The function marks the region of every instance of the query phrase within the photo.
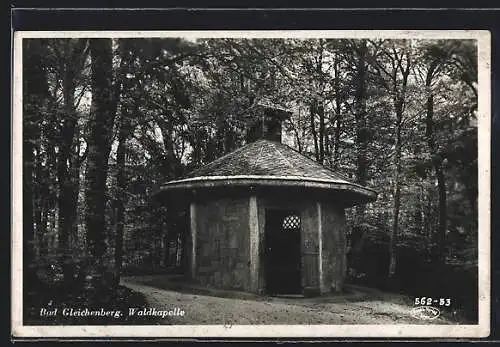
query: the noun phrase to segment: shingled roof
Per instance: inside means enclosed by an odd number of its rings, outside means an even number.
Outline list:
[[[309,158],[286,145],[278,142],[262,139],[250,143],[202,167],[191,172],[181,179],[168,182],[161,186],[161,191],[183,188],[197,188],[236,185],[234,186],[248,185],[275,186],[298,186],[308,188],[320,188],[338,191],[349,191],[359,197],[360,202],[372,201],[376,199],[376,192],[370,189],[348,181],[339,174]]]

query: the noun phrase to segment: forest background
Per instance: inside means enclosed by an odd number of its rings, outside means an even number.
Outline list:
[[[226,39],[140,38],[100,39],[74,38],[70,39],[23,39],[23,215],[24,299],[26,312],[50,300],[95,303],[122,295],[119,284],[120,275],[183,272],[182,236],[178,230],[167,230],[166,211],[150,197],[161,183],[178,177],[245,144],[247,127],[254,121],[252,107],[261,102],[284,107],[293,113],[285,123],[284,143],[358,183],[378,190],[376,202],[348,210],[348,282],[416,296],[452,297],[458,310],[469,321],[477,321],[477,262],[478,256],[477,177],[477,49],[475,40],[373,39]]]

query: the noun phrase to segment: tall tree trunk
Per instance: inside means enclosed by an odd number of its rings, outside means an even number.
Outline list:
[[[429,190],[426,190],[426,203],[424,217],[425,215],[425,225],[424,225],[427,242],[428,249],[430,250],[433,242],[432,231],[432,201]]]
[[[299,107],[298,112],[297,125],[292,122],[289,123],[294,137],[294,142],[297,147],[297,149],[301,154],[303,150],[302,137],[299,131],[299,125],[302,118],[302,114],[301,109]]]
[[[48,195],[47,208],[47,231],[50,235],[47,241],[47,254],[54,258],[56,258],[58,251],[58,217],[59,213],[58,198],[59,190],[57,184],[54,191]],[[57,182],[57,156],[56,145],[46,148],[47,156],[47,164],[49,169],[47,172],[46,178],[48,182]]]
[[[47,201],[49,198],[49,192],[48,185],[49,180],[42,164],[43,156],[40,144],[36,150],[35,161],[35,178],[36,184],[34,188],[34,195],[33,197],[35,209],[34,213],[36,228],[35,232],[36,244],[36,256],[39,257],[44,256],[48,253],[44,242],[47,226],[46,228]]]
[[[42,191],[43,179],[41,174],[41,170],[42,166],[40,163],[41,157],[39,146],[34,146],[33,167],[33,180],[38,184],[34,184],[33,189],[32,195],[33,203],[33,214],[34,218],[33,222],[34,226],[34,258],[39,259],[41,252],[41,241],[43,236],[41,228],[42,218],[42,208],[43,200]]]
[[[401,200],[401,161],[402,147],[401,138],[403,109],[401,99],[396,104],[396,122],[395,157],[394,189],[393,221],[392,225],[390,241],[390,249],[389,277],[393,277],[395,275],[396,265],[396,258],[397,240],[399,232],[399,219]]]
[[[438,235],[437,239],[438,249],[439,258],[444,262],[446,255],[446,241],[447,219],[447,197],[445,177],[444,172],[441,165],[435,164],[435,168],[437,181],[438,185],[439,209],[439,218]]]
[[[74,163],[73,144],[76,126],[76,113],[74,101],[75,85],[73,68],[70,66],[71,62],[66,62],[65,74],[63,77],[63,91],[65,118],[60,138],[59,146],[57,172],[59,187],[59,195],[58,199],[59,211],[59,245],[60,261],[64,276],[65,281],[69,286],[73,278],[73,268],[70,263],[72,258],[71,256],[72,252],[68,240],[74,224],[76,220],[76,206],[72,207],[73,196],[75,195],[74,186],[74,178],[70,174],[70,168]]]
[[[88,252],[92,257],[98,276],[101,275],[103,258],[106,250],[105,236],[106,184],[108,169],[108,159],[110,151],[114,119],[116,111],[113,90],[112,39],[90,39],[91,65],[91,84],[92,88],[91,119],[91,127],[88,142],[88,149],[86,183],[86,211],[85,215],[87,231]]]
[[[402,167],[401,163],[402,153],[402,136],[403,116],[405,107],[408,78],[410,71],[411,63],[409,53],[407,50],[399,59],[400,63],[394,72],[393,76],[393,89],[394,105],[396,117],[395,155],[394,196],[393,218],[393,222],[390,240],[390,252],[389,273],[389,277],[393,277],[396,271],[397,251],[397,244],[399,232],[399,219],[401,203]],[[398,69],[401,74],[401,84],[398,89]],[[405,56],[406,58],[406,66],[402,67],[402,62]]]
[[[39,134],[40,121],[43,116],[44,104],[49,96],[47,78],[43,66],[43,48],[39,40],[32,40],[26,39],[23,43],[23,96],[24,100],[23,105],[23,141],[22,145],[23,161],[22,184],[23,196],[23,274],[24,288],[29,290],[33,289],[36,282],[35,262],[34,227],[34,200],[33,177],[35,156],[34,158],[35,143],[39,140],[40,132]],[[26,289],[23,294],[26,295]]]
[[[367,45],[366,40],[363,40],[358,51],[358,58],[357,79],[355,95],[355,110],[356,132],[356,142],[357,154],[356,152],[357,183],[364,185],[366,184],[368,166],[366,155],[368,140],[368,131],[366,123],[366,61]],[[356,219],[358,223],[362,222],[364,217],[365,205],[361,205],[356,208]]]
[[[338,112],[335,117],[336,117],[334,132],[334,142],[333,159],[334,169],[338,169],[340,162],[340,141],[342,125],[341,122],[341,116]]]
[[[321,101],[318,107],[319,125],[319,135],[318,133],[319,141],[319,163],[322,164],[324,163],[325,153],[325,135],[326,137],[325,130],[325,114],[324,109],[323,102]]]
[[[59,212],[58,205],[54,204],[50,214],[49,222],[50,228],[50,233],[51,235],[49,245],[49,254],[54,258],[57,254],[58,237],[57,233],[58,227],[58,216]]]
[[[419,189],[419,200],[418,204],[419,208],[418,214],[419,228],[418,227],[419,234],[425,237],[426,233],[425,226],[425,193],[423,185],[423,179],[421,179],[421,181]]]
[[[316,109],[316,101],[313,101],[309,108],[310,123],[311,131],[313,137],[314,145],[314,149],[315,157],[317,161],[320,161],[319,150],[318,139],[318,135],[316,129],[315,121]]]
[[[40,256],[47,256],[49,253],[49,247],[47,233],[47,229],[49,209],[49,203],[46,201],[44,201],[41,208],[41,216],[40,235],[41,233],[40,242],[41,242],[40,247]]]
[[[294,131],[295,143],[297,147],[298,152],[301,153],[302,153],[303,148],[302,147],[302,142],[298,132],[297,129],[294,128]]]
[[[438,152],[437,144],[435,140],[434,125],[434,96],[431,90],[432,72],[432,68],[430,68],[426,79],[426,87],[428,92],[426,110],[426,135],[427,141],[432,158],[432,162],[436,176],[438,187],[438,204],[439,216],[438,231],[436,239],[437,244],[436,257],[440,260],[444,261],[445,255],[445,243],[447,224],[447,201],[446,182],[444,172],[442,166],[442,159]]]
[[[115,277],[116,285],[120,284],[119,283],[122,270],[123,256],[123,249],[125,218],[125,206],[127,202],[127,198],[125,193],[127,188],[126,184],[127,180],[126,169],[127,141],[133,130],[129,120],[130,115],[122,108],[120,124],[118,134],[118,143],[116,161],[117,161],[116,182],[118,193],[118,195],[115,201],[116,216],[115,239],[115,252],[114,256],[115,264]],[[134,112],[136,115],[139,109],[135,107]]]
[[[172,179],[178,177],[180,173],[180,162],[176,155],[175,148],[175,144],[173,140],[174,128],[172,121],[172,115],[167,115],[165,119],[161,122],[160,126],[160,130],[164,141],[165,165],[166,165],[164,174],[166,178]]]
[[[315,112],[318,116],[319,120],[318,133],[317,135],[318,139],[318,153],[317,157],[319,163],[322,164],[324,163],[325,153],[325,117],[324,100],[325,82],[323,72],[324,52],[325,44],[324,40],[320,39],[319,42],[320,48],[319,55],[317,58],[316,73],[319,79],[319,89],[320,95],[315,98]]]
[[[125,202],[126,178],[125,169],[126,147],[126,131],[122,120],[118,138],[117,159],[117,171],[116,176],[118,195],[116,202],[116,222],[115,245],[115,278],[118,284],[121,276],[123,255],[123,245],[125,210]]]
[[[466,183],[465,185],[465,189],[467,197],[468,202],[469,202],[472,213],[470,214],[473,216],[472,225],[473,230],[477,229],[477,217],[478,219],[477,212],[477,189],[472,188],[470,183]]]
[[[71,287],[74,276],[74,265],[72,259],[72,246],[69,241],[76,228],[78,191],[79,185],[79,165],[78,154],[75,150],[75,136],[77,132],[77,118],[75,100],[76,80],[82,69],[86,56],[85,51],[87,44],[87,39],[70,39],[53,42],[54,47],[62,47],[62,54],[58,57],[60,61],[60,71],[61,75],[64,113],[61,130],[58,137],[57,169],[56,169],[59,188],[58,203],[59,208],[58,223],[58,247],[59,259],[63,272],[65,284]]]
[[[34,157],[33,150],[33,145],[30,139],[26,134],[23,141],[23,224],[23,263],[24,285],[26,289],[32,290],[35,282],[35,271],[34,267],[35,263],[34,230],[34,222],[33,215],[34,211],[33,200],[33,165]],[[27,127],[24,130],[26,133]]]
[[[216,158],[220,157],[226,153],[225,143],[226,133],[226,123],[223,117],[219,114],[216,119],[216,125],[217,125],[215,137],[216,139],[216,145],[217,153]]]
[[[333,161],[334,169],[338,169],[339,162],[340,158],[340,140],[342,125],[342,102],[340,93],[339,78],[339,73],[338,59],[336,58],[334,65],[335,77],[334,81],[335,95],[335,121],[333,151]]]

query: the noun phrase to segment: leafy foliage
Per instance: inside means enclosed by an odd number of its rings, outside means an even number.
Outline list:
[[[29,263],[74,263],[74,272],[67,266],[66,279],[79,278],[77,267],[91,246],[99,245],[104,267],[117,277],[136,268],[161,269],[182,264],[182,236],[163,207],[155,205],[149,197],[157,186],[234,150],[246,142],[246,131],[253,121],[252,106],[259,102],[271,103],[290,109],[294,114],[285,124],[284,142],[303,153],[359,183],[374,187],[379,193],[378,201],[348,212],[351,279],[372,278],[371,284],[385,286],[389,275],[402,279],[409,270],[425,272],[429,263],[445,265],[452,262],[460,267],[474,266],[477,259],[477,50],[473,41],[461,40],[231,39],[201,39],[190,41],[179,38],[117,39],[100,46],[85,39],[25,40],[24,110],[26,186],[25,195],[31,203],[24,212],[34,219],[25,235],[33,235],[33,256]],[[404,248],[419,253],[419,260],[409,265]],[[369,268],[378,259],[382,269]]]

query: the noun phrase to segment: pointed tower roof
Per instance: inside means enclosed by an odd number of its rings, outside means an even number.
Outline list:
[[[239,186],[290,187],[298,187],[302,189],[318,189],[332,192],[343,192],[350,196],[345,205],[354,205],[374,201],[377,195],[374,190],[349,181],[339,174],[309,158],[288,146],[279,142],[262,139],[250,143],[202,167],[191,172],[181,179],[170,181],[160,186],[160,193],[175,190]]]

